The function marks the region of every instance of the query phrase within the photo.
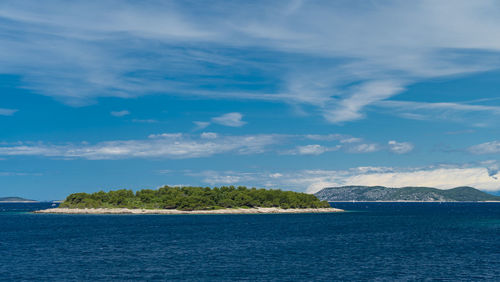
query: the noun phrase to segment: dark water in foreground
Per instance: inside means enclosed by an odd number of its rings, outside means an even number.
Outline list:
[[[433,279],[456,280],[500,280],[500,203],[442,203],[346,203],[334,205],[357,212],[330,214],[256,215],[34,215],[22,211],[48,207],[41,204],[0,204],[0,280],[36,280],[43,281],[66,280],[204,280],[286,280],[416,280]]]

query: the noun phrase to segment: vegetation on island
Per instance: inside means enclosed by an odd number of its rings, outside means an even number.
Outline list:
[[[331,206],[325,201],[321,201],[315,196],[310,194],[270,189],[263,189],[229,186],[211,188],[207,187],[173,187],[165,186],[156,190],[146,189],[135,192],[125,189],[106,192],[102,191],[90,194],[86,193],[75,193],[70,195],[60,204],[59,208],[119,208],[142,209],[167,209],[190,210],[206,210],[228,208],[252,208],[259,207],[298,208],[328,208]]]

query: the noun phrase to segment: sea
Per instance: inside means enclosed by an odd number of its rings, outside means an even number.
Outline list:
[[[331,203],[335,207],[346,209],[345,213],[317,214],[206,215],[66,215],[32,214],[33,210],[49,208],[51,203],[0,204],[0,280],[13,281],[127,281],[131,280],[190,281],[391,281],[437,280],[446,281],[500,281],[500,203]]]

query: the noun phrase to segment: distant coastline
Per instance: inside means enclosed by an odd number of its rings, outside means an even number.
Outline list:
[[[19,197],[0,197],[0,203],[38,203],[38,201],[27,199]]]
[[[38,201],[0,201],[0,203],[41,203]]]
[[[500,201],[500,197],[486,193],[472,187],[458,187],[450,189],[440,189],[429,187],[412,187],[392,188],[381,186],[344,186],[342,187],[327,187],[315,193],[315,196],[324,201],[333,202],[349,202],[353,201],[358,202],[496,202]]]
[[[342,212],[345,210],[334,208],[306,208],[294,209],[272,208],[248,208],[244,209],[242,208],[234,209],[226,208],[228,209],[205,210],[191,210],[191,211],[171,209],[139,209],[117,208],[55,208],[37,211],[33,213],[44,214],[165,214],[170,215],[193,214],[287,214],[310,213],[327,213]]]

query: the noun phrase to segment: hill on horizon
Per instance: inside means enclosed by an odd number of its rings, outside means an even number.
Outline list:
[[[0,197],[0,202],[37,202],[37,201],[29,199],[27,199],[19,197]]]
[[[330,202],[337,201],[426,201],[430,202],[435,201],[452,202],[469,201],[473,202],[492,201],[500,201],[500,196],[495,196],[471,187],[458,187],[446,190],[429,187],[413,187],[391,188],[380,186],[343,186],[341,187],[327,187],[314,194],[317,197],[321,200],[325,200]]]

